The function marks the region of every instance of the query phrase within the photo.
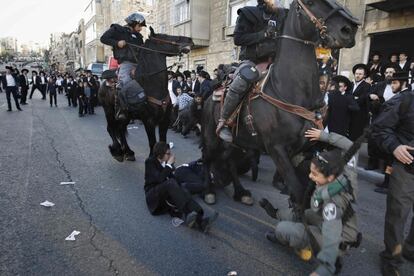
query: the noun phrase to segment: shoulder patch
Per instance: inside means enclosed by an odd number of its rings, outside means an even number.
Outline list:
[[[328,221],[330,221],[336,219],[337,215],[337,208],[335,204],[333,203],[328,203],[324,208],[322,214],[323,212],[323,218]]]

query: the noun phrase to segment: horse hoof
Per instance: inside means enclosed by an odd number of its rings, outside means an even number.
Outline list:
[[[204,200],[206,204],[212,205],[216,203],[215,194],[209,193],[211,194],[207,194],[204,196]]]
[[[244,205],[252,206],[254,203],[253,197],[249,196],[242,196],[241,201],[241,203],[246,204]]]
[[[124,157],[122,156],[113,156],[114,159],[119,162],[123,162],[124,161]]]
[[[125,155],[125,160],[128,161],[136,161],[136,159],[134,155]]]

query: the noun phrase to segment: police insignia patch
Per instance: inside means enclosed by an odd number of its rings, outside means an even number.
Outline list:
[[[337,213],[336,205],[333,203],[329,203],[324,207],[323,212],[323,216],[325,220],[330,221],[336,219]]]

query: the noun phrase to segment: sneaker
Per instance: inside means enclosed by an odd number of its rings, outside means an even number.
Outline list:
[[[307,247],[307,248],[296,250],[295,249],[295,253],[299,256],[299,258],[302,260],[306,262],[310,261],[312,257],[312,253],[311,249]]]
[[[231,132],[229,128],[225,126],[226,127],[221,128],[219,132],[219,136],[222,140],[226,142],[231,143],[233,142],[233,137]]]

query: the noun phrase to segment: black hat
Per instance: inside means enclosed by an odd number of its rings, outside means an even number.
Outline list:
[[[191,72],[189,70],[185,70],[183,73],[187,79],[188,78],[191,77]]]
[[[184,80],[184,75],[180,72],[176,72],[176,77],[182,77]]]
[[[354,75],[357,69],[364,69],[365,73],[365,75],[367,74],[369,70],[367,65],[362,63],[358,64],[357,64],[353,66],[352,71]]]
[[[379,51],[374,51],[373,53],[372,51],[371,57],[376,56],[374,55],[378,55],[381,59],[382,55]]]
[[[37,76],[38,72],[34,70],[33,69],[32,74],[36,74]]]
[[[92,71],[90,70],[86,70],[83,72],[88,73],[92,73]]]
[[[340,82],[344,83],[347,87],[347,89],[350,89],[351,87],[351,81],[346,77],[341,75],[337,75],[332,78],[332,81],[334,81],[338,83],[339,84]]]
[[[14,68],[11,66],[5,66],[5,68],[9,70],[14,71]]]
[[[101,77],[102,79],[106,79],[117,78],[116,71],[117,70],[106,70],[102,73]]]
[[[394,74],[393,75],[390,80],[392,81],[394,80],[398,80],[407,81],[408,83],[409,73],[407,71],[398,71]]]
[[[30,71],[28,69],[24,68],[24,70],[23,68],[21,72],[24,73],[24,72],[28,73]]]
[[[210,76],[209,75],[206,71],[203,70],[199,72],[199,76],[203,77],[201,78],[209,79]]]

